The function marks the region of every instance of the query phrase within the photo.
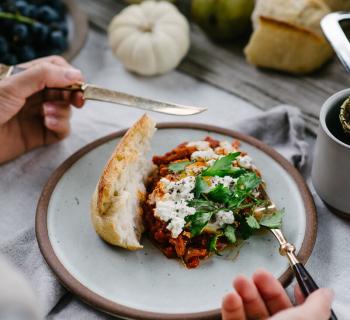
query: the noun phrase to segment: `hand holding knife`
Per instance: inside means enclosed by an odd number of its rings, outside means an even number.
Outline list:
[[[197,114],[207,110],[206,108],[191,106],[187,106],[174,103],[163,102],[133,95],[96,86],[88,83],[79,83],[75,85],[63,88],[49,88],[51,89],[60,90],[79,91],[83,91],[83,98],[86,100],[94,100],[118,104],[150,111],[173,115],[185,116]],[[0,65],[0,80],[9,76],[25,70],[14,66]]]

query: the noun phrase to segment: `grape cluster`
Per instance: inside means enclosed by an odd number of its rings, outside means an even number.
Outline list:
[[[66,50],[68,46],[68,29],[66,17],[66,8],[64,3],[60,0],[2,0],[0,3],[0,63],[11,65],[31,60],[35,58],[55,54],[59,54]]]

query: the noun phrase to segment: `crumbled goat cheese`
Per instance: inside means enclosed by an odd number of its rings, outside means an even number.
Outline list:
[[[231,144],[227,141],[222,141],[220,142],[220,146],[225,152],[226,153],[231,153],[235,151],[235,150]]]
[[[185,146],[190,147],[196,147],[196,149],[201,151],[209,149],[209,145],[210,146],[208,141],[192,141],[194,142],[190,142]]]
[[[176,238],[178,237],[183,230],[184,227],[186,223],[184,219],[178,217],[174,217],[167,226],[166,228],[170,231],[171,231],[173,237]]]
[[[185,178],[178,181],[171,181],[165,178],[163,178],[160,180],[162,184],[162,188],[165,193],[162,199],[156,200],[155,216],[159,217],[162,221],[169,222],[167,229],[171,231],[172,237],[177,238],[182,231],[185,224],[185,217],[192,215],[196,212],[196,209],[187,205],[186,201],[193,199],[194,195],[190,192],[195,188],[195,176],[189,176]]]
[[[235,219],[232,211],[227,211],[221,210],[216,213],[216,223],[221,227],[226,224],[231,224],[233,223]]]
[[[216,176],[215,176],[211,178],[211,182],[210,189],[212,189],[221,184],[225,187],[231,188],[229,187],[233,186],[236,183],[237,179],[235,179],[229,176],[220,177]]]
[[[186,167],[186,173],[189,174],[194,173],[196,175],[200,174],[203,170],[207,168],[207,166],[203,165],[204,166],[200,165],[191,165]]]
[[[213,149],[209,148],[209,149],[202,151],[197,151],[193,152],[191,156],[191,160],[195,160],[200,159],[205,160],[218,159],[219,157],[219,155],[215,153]]]
[[[162,183],[163,189],[166,198],[172,200],[182,200],[180,199],[188,200],[192,200],[193,198],[193,193],[191,193],[195,186],[195,177],[193,176],[188,176],[178,181],[171,181],[165,178],[163,178],[159,181]]]
[[[245,156],[239,157],[237,159],[239,166],[243,167],[244,168],[248,169],[252,168],[252,158],[250,156],[246,155]]]

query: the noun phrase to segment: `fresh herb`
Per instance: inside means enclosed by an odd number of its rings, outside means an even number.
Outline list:
[[[194,192],[195,198],[199,198],[202,193],[206,193],[209,191],[209,187],[208,185],[201,175],[197,175],[199,176],[196,176]]]
[[[260,219],[259,224],[262,226],[273,229],[274,228],[280,228],[282,223],[283,211],[281,210],[277,211],[276,210],[273,214],[269,215],[265,215]]]
[[[190,227],[190,231],[192,236],[196,236],[200,235],[205,226],[206,226],[215,212],[216,211],[197,211],[194,215],[188,216],[187,222],[191,223]]]
[[[231,244],[235,243],[236,241],[235,228],[231,225],[226,225],[225,229],[224,230],[224,235]]]
[[[239,214],[236,218],[238,219],[236,219],[239,224],[239,228],[236,230],[238,234],[238,237],[241,238],[245,240],[249,238],[254,232],[255,229],[252,229],[248,224],[245,216],[240,216]]]
[[[168,169],[174,173],[177,173],[185,170],[186,166],[190,165],[193,162],[189,161],[183,161],[181,162],[176,162],[169,164]]]
[[[210,238],[208,246],[208,250],[211,252],[216,252],[217,254],[217,242],[220,236],[221,238],[222,234],[223,233],[218,233],[214,235]]]
[[[232,166],[232,162],[240,155],[240,152],[236,152],[234,153],[230,153],[230,154],[215,161],[213,165],[210,167],[204,170],[201,175],[204,176],[220,176],[218,177],[230,176],[237,177],[245,172],[245,170],[241,168],[235,167]]]
[[[256,175],[256,173],[252,172],[247,172],[239,177],[236,184],[235,185],[235,191],[239,194],[245,195],[249,195],[256,187],[258,187],[261,182],[261,178]]]
[[[253,229],[258,229],[260,228],[260,224],[259,223],[253,215],[249,215],[251,216],[246,217],[246,221],[249,227]]]
[[[232,196],[228,202],[228,208],[232,211],[242,209],[248,205],[248,207],[251,206],[256,205],[256,202],[254,202],[250,205],[246,204],[242,205],[242,204],[246,199],[251,197],[251,194],[256,187],[258,187],[261,182],[261,178],[260,178],[253,172],[247,172],[240,176],[235,184]]]
[[[188,202],[188,204],[190,207],[194,207],[197,211],[202,211],[202,212],[206,211],[209,212],[213,211],[218,210],[218,205],[215,203],[211,201],[204,199],[193,199]]]
[[[232,193],[229,188],[224,186],[223,184],[219,184],[214,188],[207,194],[208,199],[212,200],[212,201],[224,204],[228,202],[232,196]]]

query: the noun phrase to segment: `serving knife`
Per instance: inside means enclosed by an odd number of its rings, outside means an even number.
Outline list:
[[[179,104],[154,100],[129,94],[101,87],[86,83],[76,83],[78,84],[62,88],[50,88],[48,89],[57,90],[82,91],[84,100],[94,100],[112,103],[146,110],[156,112],[173,115],[184,116],[197,114],[207,110],[206,108],[201,107],[181,105]],[[14,66],[0,65],[0,80],[24,70],[24,69]]]
[[[313,292],[319,288],[316,283],[308,272],[305,266],[300,262],[295,254],[295,246],[287,241],[281,229],[279,228],[267,228],[275,237],[278,241],[280,245],[279,252],[281,256],[286,256],[288,259],[291,269],[292,269],[297,281],[304,296],[305,297],[309,296]],[[257,213],[261,213],[266,212],[271,213],[276,212],[277,208],[273,201],[269,197],[264,187],[261,191],[266,200],[268,200],[269,204],[268,206],[260,207],[256,208],[254,212]],[[329,320],[337,320],[337,317],[331,308],[331,315]]]

